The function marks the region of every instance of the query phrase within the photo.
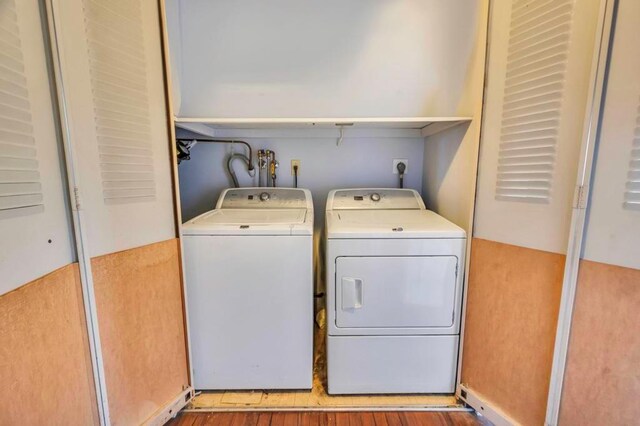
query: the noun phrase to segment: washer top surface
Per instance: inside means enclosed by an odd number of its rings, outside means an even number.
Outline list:
[[[182,226],[182,234],[186,236],[239,235],[313,235],[313,206],[310,191],[302,189],[278,188],[235,188],[224,190],[218,201],[216,208],[186,222]]]
[[[426,209],[419,194],[415,190],[387,189],[359,189],[355,190],[337,190],[330,193],[327,201],[326,224],[327,239],[363,239],[442,238],[465,238],[466,234],[464,230],[436,213]]]

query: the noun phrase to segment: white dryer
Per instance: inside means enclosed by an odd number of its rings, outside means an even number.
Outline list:
[[[464,230],[431,211],[427,210],[419,194],[410,189],[345,189],[330,192],[327,200],[326,217],[327,347],[328,389],[329,394],[415,393],[453,393],[455,389],[466,235]]]
[[[312,385],[313,339],[313,206],[309,190],[278,188],[242,188],[224,190],[218,201],[216,208],[185,223],[182,228],[193,375],[195,389],[309,389]]]

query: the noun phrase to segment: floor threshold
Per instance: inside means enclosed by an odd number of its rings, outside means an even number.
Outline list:
[[[312,407],[260,407],[252,406],[240,407],[236,406],[232,407],[217,407],[195,408],[190,408],[182,410],[183,412],[192,413],[223,412],[240,412],[244,411],[251,412],[343,412],[391,412],[395,411],[402,412],[410,411],[421,412],[474,412],[474,410],[461,404],[452,406],[405,406],[401,405],[395,406],[334,406]]]

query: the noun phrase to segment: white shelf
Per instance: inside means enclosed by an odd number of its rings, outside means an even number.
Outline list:
[[[421,136],[426,137],[463,123],[471,122],[471,117],[387,117],[365,118],[211,118],[175,117],[176,125],[185,124],[203,124],[215,130],[264,129],[346,129],[404,129],[418,131]]]

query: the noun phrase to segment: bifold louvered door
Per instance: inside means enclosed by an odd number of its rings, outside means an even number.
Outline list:
[[[553,0],[496,0],[492,4],[490,51],[479,174],[476,222],[476,236],[507,243],[559,253],[564,252],[566,248],[584,115],[588,90],[594,38],[594,23],[597,18],[599,1]]]
[[[576,283],[575,298],[572,302],[571,327],[563,379],[558,425],[599,424],[619,425],[636,424],[640,415],[640,406],[636,398],[639,394],[640,338],[640,200],[640,49],[637,42],[640,25],[640,3],[636,0],[618,0],[614,20],[604,92],[594,94],[601,97],[601,119],[593,138],[595,142],[589,201],[587,206],[582,249]]]
[[[66,0],[54,2],[58,17],[57,31],[73,141],[76,147],[81,183],[80,200],[88,220],[91,256],[97,256],[172,238],[175,234],[166,111],[161,44],[157,1],[149,0]]]
[[[549,388],[575,189],[600,9],[600,1],[564,0],[491,0],[488,52],[475,210],[466,296],[466,308],[461,349],[460,387],[476,409],[487,413],[499,413],[506,422],[529,425],[544,424]]]
[[[621,0],[618,9],[608,77],[603,103],[603,112],[595,160],[583,257],[589,260],[631,268],[640,269],[640,49],[634,41],[640,24],[640,2],[632,0]]]
[[[0,295],[74,261],[75,257],[72,245],[73,237],[67,210],[68,204],[62,170],[64,160],[61,156],[53,108],[39,6],[39,2],[35,0],[0,0]]]
[[[71,145],[75,155],[79,200],[85,226],[86,262],[91,268],[97,320],[96,332],[100,337],[103,370],[102,397],[104,411],[113,424],[142,424],[160,413],[173,401],[184,401],[189,388],[181,275],[181,258],[174,213],[171,148],[169,139],[162,51],[162,35],[159,2],[155,0],[47,0],[55,22],[54,34],[60,61],[59,77]]]

